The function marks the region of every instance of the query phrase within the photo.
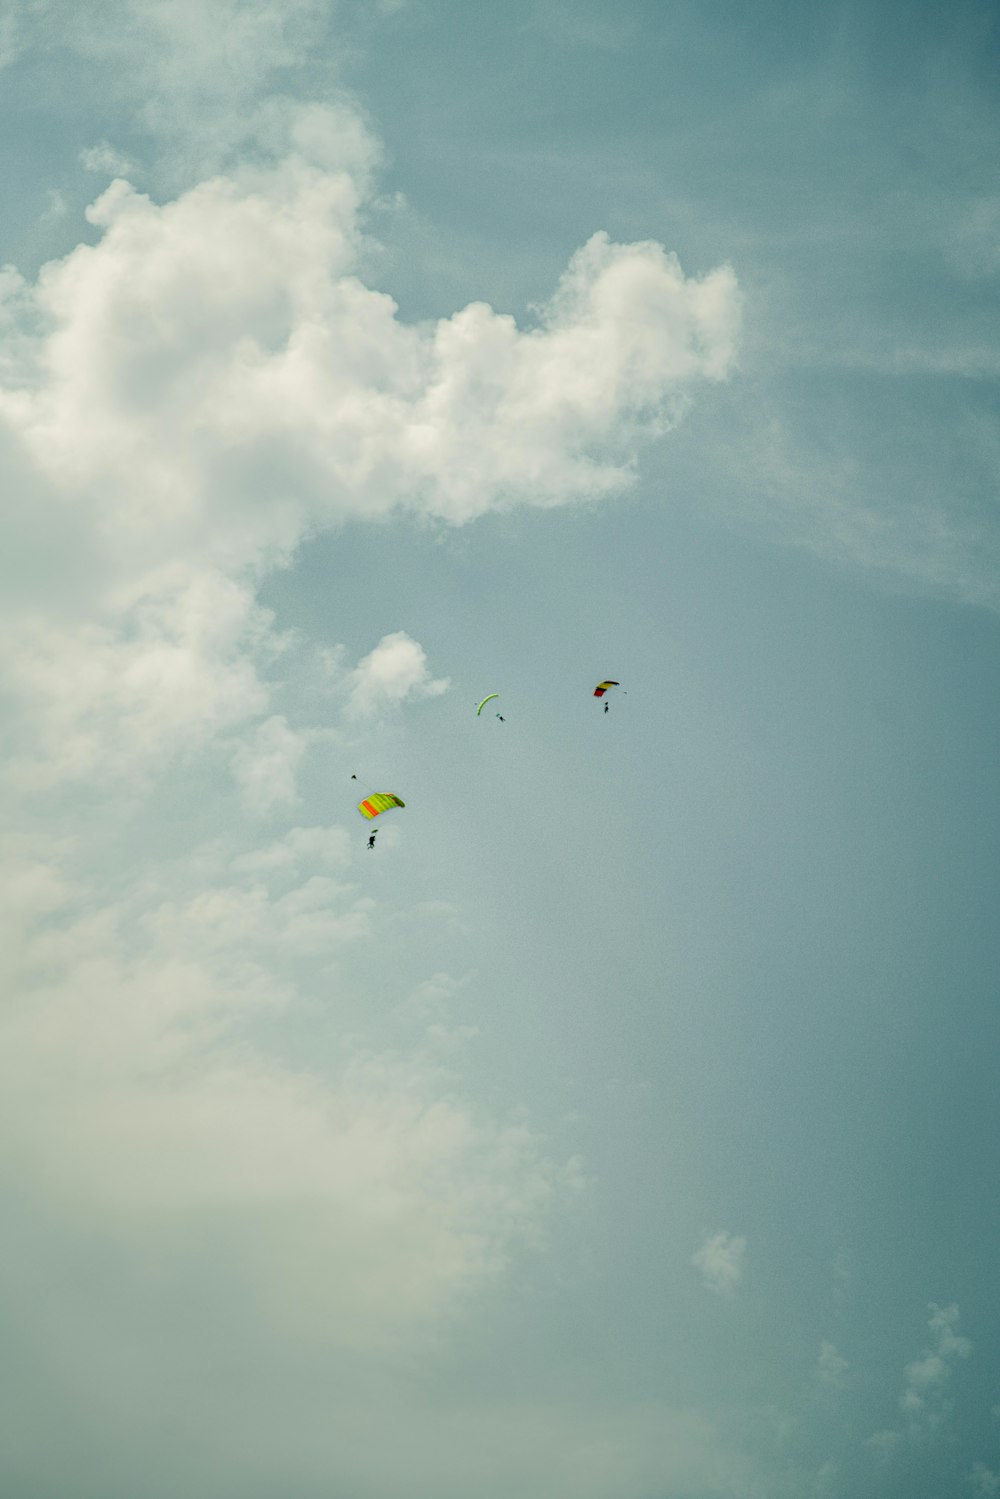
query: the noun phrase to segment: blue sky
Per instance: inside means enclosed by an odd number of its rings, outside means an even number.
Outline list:
[[[997,31],[990,7],[603,4],[274,1],[39,3],[1,7],[0,448],[4,495],[2,1151],[3,1487],[23,1499],[353,1495],[439,1499],[954,1499],[1000,1494],[996,1048],[999,716]],[[358,796],[382,788],[405,798],[368,853]],[[591,692],[606,675],[622,682],[606,716]],[[506,721],[473,710],[493,690]]]

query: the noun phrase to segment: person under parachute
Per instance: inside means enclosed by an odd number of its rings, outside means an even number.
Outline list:
[[[372,793],[358,805],[358,809],[362,816],[370,821],[385,811],[398,807],[405,807],[405,803],[397,796],[391,793]],[[369,837],[367,846],[369,850],[374,850],[377,829],[373,829]]]
[[[619,682],[609,679],[603,681],[598,684],[594,691],[594,696],[601,699],[611,687],[616,687],[621,686]],[[609,710],[609,702],[604,702],[604,711],[606,714]]]

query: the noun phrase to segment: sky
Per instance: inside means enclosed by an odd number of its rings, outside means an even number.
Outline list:
[[[1000,784],[1000,420],[1000,40],[995,7],[583,0],[215,0],[8,0],[0,5],[0,476],[2,1009],[0,1013],[0,1489],[29,1499],[961,1499],[1000,1496],[1000,1099],[996,1086]],[[374,790],[400,795],[370,850],[357,801]]]

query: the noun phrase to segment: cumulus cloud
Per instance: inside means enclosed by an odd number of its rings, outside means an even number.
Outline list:
[[[732,1294],[743,1277],[743,1261],[746,1248],[746,1238],[721,1231],[716,1234],[707,1236],[705,1242],[692,1257],[692,1262],[701,1272],[704,1285],[714,1292],[725,1295]]]
[[[720,378],[731,358],[737,299],[730,271],[690,282],[659,245],[615,246],[599,234],[573,260],[551,303],[527,330],[478,303],[428,328],[401,324],[391,299],[359,280],[360,217],[377,148],[352,107],[282,107],[257,112],[257,154],[159,204],[118,177],[87,211],[97,239],[46,265],[32,285],[10,270],[3,275],[4,358],[0,380],[0,440],[13,492],[14,549],[51,567],[8,601],[0,663],[17,715],[9,774],[23,792],[74,779],[92,786],[152,785],[176,765],[194,775],[200,756],[230,766],[245,808],[264,816],[291,804],[310,731],[276,709],[270,671],[289,647],[255,597],[256,581],[320,527],[407,510],[458,523],[508,503],[559,503],[628,483],[634,443],[678,418],[693,381]],[[442,1315],[458,1296],[500,1274],[516,1244],[537,1235],[563,1176],[527,1127],[475,1113],[442,1060],[473,1032],[429,1021],[422,1049],[398,1057],[358,1048],[322,1077],[278,1059],[254,1031],[370,931],[371,903],[343,881],[350,855],[338,830],[299,828],[263,847],[190,862],[183,878],[149,860],[130,877],[71,879],[60,856],[16,863],[3,963],[17,1000],[3,1020],[5,1170],[136,1235],[150,1222],[241,1221],[242,1271],[269,1295],[320,1308],[339,1338],[378,1339],[399,1324]],[[349,675],[348,714],[360,720],[445,689],[418,642],[401,629],[384,637]],[[182,57],[199,55],[203,7],[170,7],[170,44],[158,58],[152,112]],[[216,29],[235,77],[251,22],[265,39],[285,26],[280,6],[226,6],[234,27]],[[119,44],[105,16],[99,33],[85,18],[70,24],[69,44],[105,57]],[[153,43],[169,8],[122,2],[119,15]],[[94,171],[121,166],[112,145],[86,153]]]
[[[273,714],[261,664],[276,644],[252,591],[258,577],[289,560],[304,537],[353,517],[379,520],[407,511],[456,525],[513,505],[554,505],[618,490],[632,481],[638,446],[679,420],[699,383],[724,379],[734,357],[739,311],[736,279],[726,266],[695,280],[657,243],[616,245],[599,232],[574,256],[552,297],[528,328],[478,302],[425,327],[401,323],[393,300],[360,280],[361,210],[371,192],[372,144],[356,113],[346,106],[300,106],[275,127],[277,158],[259,156],[159,203],[118,177],[87,211],[99,238],[45,265],[33,285],[9,270],[2,287],[7,333],[0,383],[0,439],[15,493],[7,551],[11,601],[0,665],[41,741],[25,748],[26,778],[87,774],[148,752],[162,758]],[[358,668],[351,689],[351,713],[358,718],[447,684],[428,675],[421,648],[402,631],[386,638]],[[23,556],[31,557],[32,582],[19,599]],[[248,787],[253,747],[236,762]],[[290,795],[287,779],[275,782],[274,799]]]
[[[355,718],[367,718],[398,705],[411,696],[422,697],[438,696],[448,690],[448,679],[432,679],[428,671],[426,653],[419,644],[401,630],[384,637],[370,654],[365,657],[351,674],[349,686],[349,715]]]
[[[143,118],[137,151],[165,141],[149,193],[138,191],[113,140],[85,151],[84,166],[115,177],[88,209],[89,239],[27,280],[11,267],[0,272],[0,454],[11,519],[5,538],[0,673],[14,713],[6,777],[41,810],[30,841],[12,850],[0,890],[0,970],[13,999],[0,1020],[0,1191],[58,1217],[66,1271],[96,1243],[147,1307],[151,1263],[176,1304],[230,1302],[238,1327],[334,1349],[395,1349],[450,1320],[543,1236],[554,1206],[583,1182],[578,1163],[557,1163],[525,1119],[473,1105],[456,1068],[474,1032],[446,1015],[454,981],[436,974],[407,1009],[421,1036],[397,1051],[340,1029],[352,998],[329,979],[372,932],[375,905],[350,882],[351,847],[344,829],[302,825],[256,847],[240,847],[228,827],[292,808],[314,725],[299,722],[275,680],[297,647],[256,599],[262,577],[289,562],[304,539],[348,521],[420,517],[455,526],[515,505],[551,506],[610,494],[632,482],[640,447],[680,420],[699,385],[725,378],[735,356],[740,296],[728,267],[692,279],[660,244],[617,245],[598,232],[575,254],[549,300],[523,326],[479,301],[431,324],[405,324],[391,298],[364,282],[365,222],[380,148],[351,103],[306,105],[263,95],[273,68],[295,66],[328,8],[324,0],[221,0],[220,5],[113,0],[101,11],[36,0],[7,17],[0,52],[59,43],[107,69]],[[344,713],[355,725],[446,689],[417,640],[398,628],[348,670]],[[47,841],[38,829],[66,780],[105,796],[98,839]],[[743,1241],[725,1236],[715,1277],[738,1280]],[[228,830],[192,854],[176,853],[198,821]],[[157,819],[128,821],[143,792],[155,789]],[[75,1398],[94,1381],[84,1358],[66,1381]],[[292,1013],[298,1052],[275,1022]]]
[[[620,488],[631,480],[635,446],[676,422],[699,381],[723,379],[733,360],[739,303],[733,273],[724,267],[699,280],[685,278],[676,258],[654,243],[615,245],[598,233],[577,253],[535,326],[521,331],[513,319],[477,302],[426,329],[400,323],[392,299],[365,286],[355,275],[363,185],[350,170],[328,165],[316,143],[337,138],[337,121],[321,116],[297,148],[278,165],[211,179],[161,207],[119,178],[87,212],[102,238],[45,267],[31,295],[33,315],[46,329],[24,358],[23,377],[0,390],[0,410],[51,482],[89,504],[107,543],[136,563],[201,553],[221,566],[268,565],[297,544],[305,529],[355,515],[379,517],[401,506],[458,523],[511,503],[555,504]]]

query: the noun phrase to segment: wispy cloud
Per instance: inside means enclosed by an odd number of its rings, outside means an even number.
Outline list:
[[[226,884],[208,884],[205,863],[195,859],[189,876],[178,866],[169,896],[155,880],[111,904],[97,905],[87,887],[69,884],[56,865],[31,876],[37,896],[3,950],[5,975],[16,998],[2,1020],[4,1170],[9,1181],[28,1176],[59,1204],[69,1232],[98,1220],[111,1239],[145,1243],[165,1215],[175,1225],[242,1224],[228,1251],[265,1303],[278,1298],[291,1319],[320,1318],[330,1339],[361,1347],[397,1340],[500,1275],[516,1245],[536,1239],[559,1193],[574,1187],[525,1123],[492,1118],[463,1101],[455,1074],[442,1068],[440,1046],[390,1053],[350,1045],[341,1064],[320,1075],[282,1062],[253,1042],[254,1019],[285,1009],[295,995],[294,965],[300,956],[324,962],[368,935],[371,903],[309,865],[330,847],[329,830],[302,829],[241,862]],[[17,861],[8,869],[7,886],[23,889],[26,871]],[[283,849],[291,850],[299,867],[289,887]]]
[[[8,65],[26,53],[44,53],[55,45],[78,55],[101,79],[106,97],[114,101],[131,134],[137,128],[156,140],[158,158],[177,176],[216,171],[235,152],[266,144],[275,121],[290,105],[273,87],[277,74],[287,84],[289,73],[306,60],[328,21],[330,0],[218,0],[210,8],[184,0],[166,6],[155,0],[105,0],[99,12],[64,0],[33,0],[27,5],[14,2],[0,14],[0,66]]]
[[[743,1264],[746,1247],[746,1239],[723,1230],[707,1237],[703,1244],[692,1257],[692,1262],[701,1272],[704,1285],[714,1292],[725,1295],[732,1294],[743,1277]]]
[[[264,876],[298,870],[305,862],[319,868],[344,867],[349,863],[350,847],[346,830],[338,826],[294,827],[270,844],[233,856],[230,867],[237,872]]]
[[[907,450],[891,460],[885,443],[880,452],[864,452],[867,442],[854,427],[842,433],[832,426],[820,436],[808,436],[788,414],[787,402],[770,403],[749,397],[742,437],[738,415],[727,462],[731,464],[730,481],[738,479],[738,499],[727,506],[738,523],[759,522],[776,541],[848,565],[890,571],[919,589],[952,596],[981,607],[1000,610],[1000,539],[987,506],[943,501],[942,486],[950,472],[949,489],[955,488],[954,469],[941,456],[947,448],[960,463],[967,488],[976,489],[979,477],[995,473],[999,441],[995,425],[966,412],[944,440],[914,417]],[[748,502],[748,490],[757,497]]]
[[[821,1343],[817,1370],[820,1381],[830,1389],[841,1389],[845,1382],[845,1376],[849,1366],[849,1361],[839,1353],[836,1345],[824,1339]]]
[[[867,1447],[883,1462],[887,1462],[895,1452],[899,1445],[901,1438],[900,1433],[896,1430],[887,1428],[874,1432],[866,1441]]]
[[[968,1480],[977,1499],[993,1499],[1000,1494],[1000,1473],[992,1470],[982,1462],[975,1462],[968,1475]]]
[[[942,1418],[945,1408],[943,1392],[949,1380],[955,1361],[967,1358],[973,1349],[970,1340],[956,1332],[959,1310],[955,1303],[943,1308],[931,1303],[929,1327],[934,1337],[934,1345],[904,1369],[905,1387],[900,1399],[900,1407],[913,1427],[936,1426]]]

